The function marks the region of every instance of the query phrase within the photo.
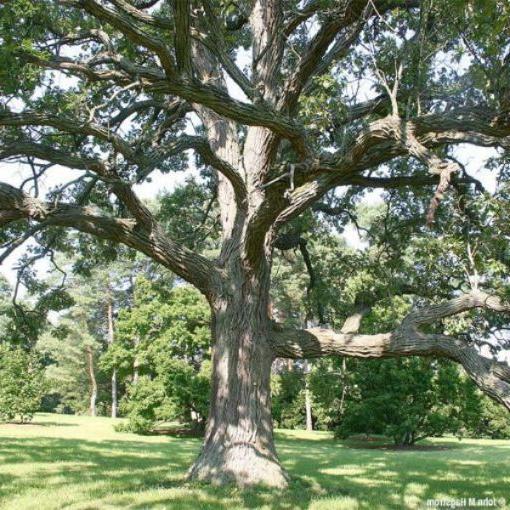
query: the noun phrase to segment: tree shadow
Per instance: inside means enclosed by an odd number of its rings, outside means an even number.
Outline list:
[[[73,505],[85,505],[89,508],[111,507],[140,509],[153,507],[187,509],[259,508],[264,507],[280,510],[313,508],[316,503],[321,508],[340,508],[343,501],[352,501],[360,508],[419,508],[419,504],[440,494],[452,497],[510,497],[507,474],[510,470],[509,445],[492,445],[490,457],[483,445],[468,445],[459,447],[457,442],[445,443],[451,449],[436,451],[405,451],[354,449],[347,443],[324,438],[308,440],[284,434],[276,435],[281,460],[293,479],[287,491],[258,488],[241,491],[233,487],[215,487],[186,480],[186,473],[200,447],[201,441],[196,439],[160,437],[156,440],[125,438],[120,433],[118,439],[94,440],[46,437],[14,437],[0,443],[0,497],[2,501],[17,501],[18,497],[44,491],[53,497],[53,508],[64,508],[70,502],[60,501],[60,495],[73,490]]]

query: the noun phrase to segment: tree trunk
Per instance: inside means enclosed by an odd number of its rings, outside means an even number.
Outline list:
[[[306,359],[304,364],[305,368],[304,372],[305,382],[305,403],[306,425],[306,431],[313,431],[312,405],[311,393],[309,386],[309,374],[310,372],[309,363]]]
[[[139,373],[140,361],[136,353],[137,352],[137,348],[140,342],[139,336],[135,336],[134,340],[134,344],[135,356],[133,362],[133,367],[132,384],[136,385],[138,383],[139,379]]]
[[[341,377],[342,387],[339,407],[339,411],[340,421],[344,421],[343,420],[346,404],[346,400],[348,388],[347,383],[347,368],[346,359],[344,356],[342,359]]]
[[[117,396],[117,371],[114,367],[112,374],[111,383],[112,396],[112,400],[111,417],[113,418],[117,418],[118,401]]]
[[[232,286],[235,296],[220,301],[213,306],[213,332],[214,344],[211,404],[202,451],[189,472],[190,478],[217,484],[234,483],[239,486],[250,486],[260,484],[281,488],[287,485],[288,477],[278,460],[273,440],[270,387],[270,375],[273,356],[269,341],[270,322],[267,316],[267,300],[262,296],[265,292],[246,293],[245,285]]]
[[[306,423],[306,430],[309,431],[313,431],[312,407],[312,403],[310,391],[308,387],[308,382],[306,382],[305,395],[305,401]]]
[[[86,346],[87,363],[87,367],[89,376],[90,386],[90,397],[89,412],[90,416],[96,416],[97,414],[96,410],[97,392],[97,383],[95,375],[94,364],[94,359],[93,350],[91,346]]]
[[[108,343],[110,347],[114,342],[114,330],[113,307],[113,302],[111,289],[109,286],[108,291],[107,316],[108,326]],[[117,415],[118,402],[117,399],[117,371],[115,367],[112,372],[111,383],[111,417],[116,419]]]

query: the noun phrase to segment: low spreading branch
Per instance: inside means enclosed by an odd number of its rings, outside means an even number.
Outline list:
[[[76,205],[64,203],[47,203],[33,198],[16,188],[5,183],[0,183],[0,224],[3,228],[10,223],[24,219],[39,223],[44,223],[45,228],[54,226],[71,228],[114,242],[121,243],[143,253],[173,271],[184,279],[198,287],[204,294],[208,295],[216,278],[220,278],[219,273],[212,262],[171,240],[166,235],[157,225],[152,225],[150,229],[141,228],[136,220],[124,218],[114,218],[100,214],[97,209],[90,207],[81,207]]]
[[[357,333],[358,327],[346,329],[339,333],[329,329],[315,328],[296,330],[275,326],[272,336],[272,343],[275,356],[287,358],[311,358],[334,355],[368,358],[400,357],[409,355],[446,357],[461,364],[478,386],[496,400],[510,409],[510,366],[505,363],[485,357],[473,346],[462,340],[448,335],[427,333],[422,330],[423,326],[434,323],[448,317],[478,308],[506,313],[510,312],[510,306],[495,296],[476,290],[445,302],[420,308],[410,313],[397,328],[390,332],[370,335]]]

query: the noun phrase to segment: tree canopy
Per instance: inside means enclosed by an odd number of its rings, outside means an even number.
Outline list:
[[[273,445],[270,404],[270,367],[274,357],[315,357],[329,355],[364,357],[438,356],[459,362],[478,385],[493,398],[510,409],[510,368],[494,354],[486,355],[478,345],[505,322],[496,315],[510,311],[506,277],[508,262],[508,151],[510,135],[509,4],[502,0],[457,0],[449,2],[426,0],[260,0],[231,3],[213,0],[9,0],[0,3],[0,160],[27,165],[27,179],[0,183],[1,262],[29,238],[36,242],[20,262],[22,280],[34,289],[39,285],[30,267],[44,255],[54,262],[58,250],[114,259],[117,243],[142,253],[196,287],[209,301],[212,319],[212,397],[204,449],[189,474],[199,480],[283,486],[288,482]],[[385,211],[364,227],[371,249],[357,254],[341,249],[321,267],[342,282],[333,300],[345,300],[348,319],[329,329],[318,296],[327,296],[327,287],[309,255],[314,239],[359,223],[357,204],[375,189],[381,190]],[[299,250],[308,275],[306,324],[275,323],[279,312],[270,288],[279,251]],[[155,208],[139,197],[139,184],[196,166],[199,177]],[[496,190],[491,194],[468,170],[456,147],[464,144],[495,149],[486,169],[496,175]],[[370,314],[387,298],[411,304],[402,320],[383,333],[370,329]],[[43,304],[63,307],[62,289],[45,289]],[[58,185],[42,191],[44,177],[62,175]],[[472,312],[462,328],[451,316]]]

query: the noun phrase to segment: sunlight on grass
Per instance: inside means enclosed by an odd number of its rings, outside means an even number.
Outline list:
[[[336,441],[327,432],[277,431],[277,444],[282,461],[292,476],[291,488],[285,492],[262,489],[243,491],[233,488],[219,488],[185,482],[186,471],[200,447],[200,439],[159,436],[141,436],[115,432],[110,418],[98,418],[41,414],[29,425],[0,425],[0,508],[7,510],[34,508],[41,510],[62,508],[81,509],[239,509],[243,508],[336,510],[401,508],[410,509],[425,508],[426,499],[468,497],[504,497],[510,502],[510,459],[509,455],[510,441],[436,439],[425,444],[444,447],[440,449],[403,451],[377,448],[363,441]]]

